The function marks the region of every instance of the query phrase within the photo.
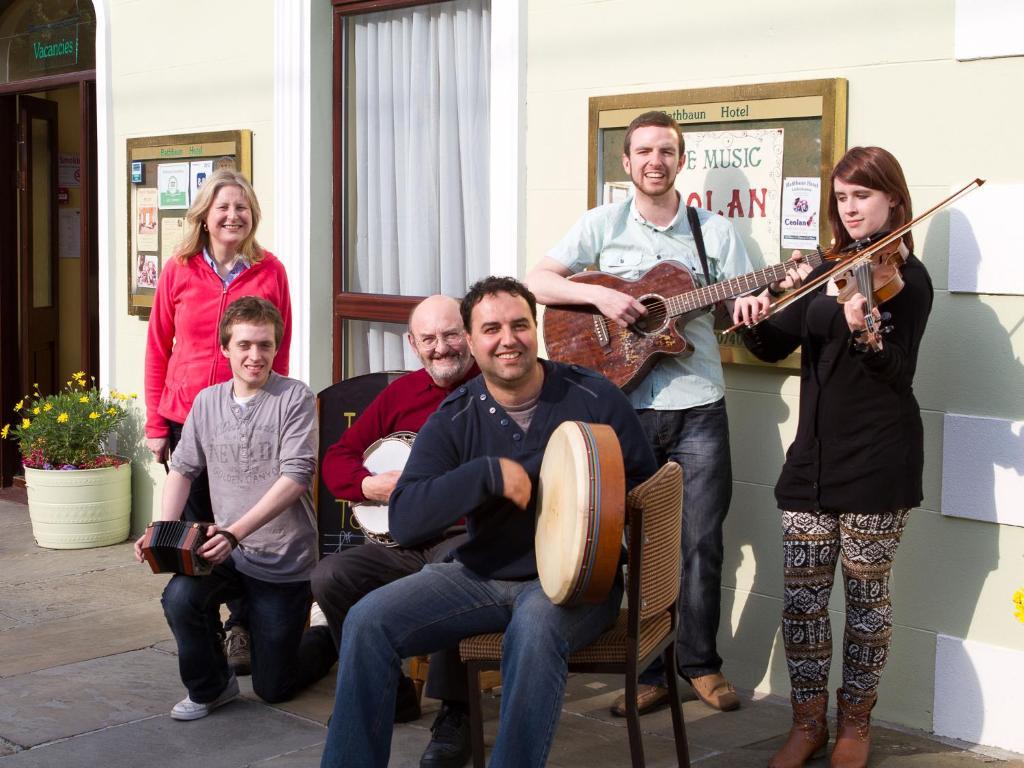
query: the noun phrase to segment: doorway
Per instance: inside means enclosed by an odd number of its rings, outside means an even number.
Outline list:
[[[0,423],[10,422],[14,403],[37,386],[43,394],[57,391],[70,374],[81,369],[94,376],[98,371],[98,296],[96,247],[94,82],[82,81],[47,89],[0,95],[0,271]],[[16,443],[5,439],[0,442],[0,487],[9,485],[21,475]]]

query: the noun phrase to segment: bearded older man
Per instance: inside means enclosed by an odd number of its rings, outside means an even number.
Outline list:
[[[468,346],[457,300],[436,294],[419,303],[410,316],[407,340],[423,364],[423,369],[404,375],[392,382],[328,450],[321,469],[325,484],[337,498],[352,502],[371,501],[387,502],[401,472],[395,471],[374,474],[362,464],[365,450],[377,440],[398,431],[418,432],[429,417],[453,390],[479,373]],[[429,541],[413,547],[385,547],[372,541],[322,558],[311,577],[312,590],[338,648],[347,612],[363,597],[379,587],[421,570],[424,564],[443,561],[449,552],[465,541],[465,526],[455,525]],[[443,768],[464,763],[470,750],[466,708],[466,675],[456,650],[433,654],[425,693],[444,702],[433,727],[433,738],[420,763],[425,768]],[[412,681],[406,676],[400,681],[395,714],[396,723],[419,719],[419,703]]]

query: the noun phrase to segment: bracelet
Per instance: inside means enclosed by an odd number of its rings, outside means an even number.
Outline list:
[[[232,550],[237,548],[239,545],[239,541],[235,535],[230,532],[226,530],[218,530],[218,534],[223,536],[227,540],[230,545]]]

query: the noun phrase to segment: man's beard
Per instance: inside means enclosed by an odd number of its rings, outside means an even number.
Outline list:
[[[427,361],[426,366],[428,372],[436,382],[448,384],[458,380],[468,367],[466,364],[469,358],[468,350],[461,355],[457,354],[446,355],[442,358],[433,358]]]

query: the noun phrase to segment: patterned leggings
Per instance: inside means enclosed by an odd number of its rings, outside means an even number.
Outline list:
[[[828,607],[837,558],[841,550],[846,603],[846,622],[844,638],[842,694],[854,702],[875,696],[890,644],[892,621],[889,580],[893,559],[907,520],[909,509],[880,514],[861,514],[831,511],[813,512],[783,511],[784,583],[783,636],[794,701],[802,703],[827,692],[832,649],[832,639]]]

